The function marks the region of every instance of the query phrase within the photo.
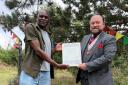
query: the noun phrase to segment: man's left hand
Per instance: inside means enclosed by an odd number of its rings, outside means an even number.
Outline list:
[[[62,51],[62,43],[57,43],[54,50],[57,51]]]

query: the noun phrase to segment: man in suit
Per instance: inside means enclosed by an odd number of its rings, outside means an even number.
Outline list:
[[[113,56],[115,56],[115,54],[117,50],[116,44],[116,40],[115,40],[114,36],[112,36],[103,32],[103,30],[105,26],[103,18],[101,15],[93,15],[90,20],[90,28],[91,34],[87,35],[85,35],[81,43],[82,53],[82,64],[78,65],[79,69],[76,80],[77,84],[80,80],[81,81],[81,85],[113,85],[112,75],[111,68],[111,64]]]

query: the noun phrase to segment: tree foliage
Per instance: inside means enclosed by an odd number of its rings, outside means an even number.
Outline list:
[[[0,60],[1,60],[6,63],[12,65],[17,65],[18,63],[18,54],[16,49],[9,50],[5,50],[1,48],[0,49]]]
[[[95,13],[96,14],[102,14],[105,19],[105,21],[106,25],[111,26],[116,25],[120,26],[123,24],[126,26],[128,26],[128,0],[61,0],[66,4],[66,8],[64,9],[51,2],[48,2],[51,0],[44,0],[46,1],[40,0],[39,1],[41,2],[37,2],[38,5],[40,5],[45,2],[49,4],[45,7],[49,9],[50,15],[50,23],[49,30],[51,31],[51,35],[56,42],[74,42],[81,41],[82,37],[86,34],[89,33],[89,22],[88,24],[91,15]],[[125,79],[123,80],[128,79],[123,75],[127,75],[128,72],[127,63],[128,65],[127,60],[128,60],[127,55],[128,47],[123,45],[122,42],[122,40],[118,41],[117,40],[118,51],[116,57],[114,58],[113,67],[116,69],[120,68],[119,69],[121,74]],[[36,3],[36,0],[26,0],[23,2],[19,2],[19,0],[11,0],[9,1],[11,2],[6,1],[6,5],[11,9],[15,8],[13,9],[17,10],[21,8],[22,9],[34,5],[34,3]],[[4,19],[4,26],[10,29],[19,24],[18,17],[20,15],[16,14],[12,14],[11,16],[7,15],[8,16],[0,16]],[[117,84],[122,85],[128,85],[123,83],[122,83],[116,79]],[[32,14],[34,15],[31,21],[35,22],[35,18],[36,12]],[[56,54],[57,58],[56,58],[59,62],[61,59],[57,57],[60,55]],[[127,36],[128,35],[127,32],[123,33]],[[15,1],[15,3],[13,3],[10,1]],[[121,76],[118,77],[122,78]],[[115,78],[117,77],[116,75]],[[119,27],[118,28],[119,30]]]
[[[110,0],[113,4],[115,6],[127,12],[128,12],[128,0]]]
[[[4,29],[6,29],[10,30],[14,27],[18,25],[19,21],[18,19],[19,13],[18,12],[14,12],[10,15],[2,15],[1,18],[1,22],[0,23],[4,25]]]

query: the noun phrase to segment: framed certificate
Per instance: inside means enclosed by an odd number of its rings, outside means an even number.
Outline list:
[[[77,66],[82,63],[81,58],[81,48],[80,43],[63,43],[62,46],[62,60],[63,64],[66,64],[70,66]]]

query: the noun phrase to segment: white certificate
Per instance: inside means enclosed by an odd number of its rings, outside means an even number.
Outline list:
[[[70,66],[79,66],[77,65],[81,64],[81,48],[80,43],[63,43],[62,46],[62,60],[63,64],[66,64]]]

